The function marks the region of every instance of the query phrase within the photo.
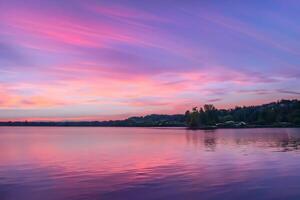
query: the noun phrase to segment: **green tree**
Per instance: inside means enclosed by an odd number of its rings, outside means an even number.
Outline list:
[[[209,125],[215,125],[218,119],[217,110],[214,106],[215,105],[209,104],[205,104],[203,108],[204,108],[205,116],[206,120],[205,121],[206,123],[204,124]]]
[[[300,125],[300,117],[298,117],[294,119],[293,122],[294,124],[299,125]]]
[[[185,113],[185,120],[187,125],[189,125],[191,120],[191,114],[189,110],[188,109]]]
[[[199,114],[199,110],[198,112],[197,107],[194,107],[192,110],[191,116],[190,127],[196,128],[200,126]]]
[[[192,128],[196,128],[200,127],[200,121],[199,110],[198,112],[197,107],[194,107],[190,113],[190,111],[186,111],[185,116],[186,114],[186,122],[188,126]]]

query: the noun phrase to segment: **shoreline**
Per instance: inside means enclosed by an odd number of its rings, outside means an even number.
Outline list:
[[[27,125],[23,124],[13,125],[4,124],[0,124],[0,127],[94,127],[113,128],[184,128],[188,130],[208,130],[227,129],[248,129],[267,128],[300,128],[300,125],[284,126],[261,125],[246,126],[240,127],[206,127],[196,128],[192,128],[185,126],[107,126],[87,125],[40,125],[42,124],[36,125],[29,124]]]

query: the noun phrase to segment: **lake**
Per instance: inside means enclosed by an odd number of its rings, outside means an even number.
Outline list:
[[[81,127],[0,127],[0,200],[57,200],[70,199],[74,200],[85,199],[91,200],[120,199],[193,199],[210,200],[238,199],[248,200],[257,199],[300,199],[300,129],[224,129],[205,131],[201,130],[195,131],[178,128],[115,128]]]

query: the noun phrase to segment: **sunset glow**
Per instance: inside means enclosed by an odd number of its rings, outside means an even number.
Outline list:
[[[252,105],[274,101],[284,98],[300,98],[300,42],[300,2],[296,1],[224,1],[103,1],[58,0],[38,1],[0,0],[0,121],[9,120],[96,120],[121,119],[131,116],[155,113],[182,113],[191,107],[210,103],[221,109],[239,105]]]

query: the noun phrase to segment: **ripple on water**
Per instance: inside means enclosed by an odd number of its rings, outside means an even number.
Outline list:
[[[181,129],[114,128],[57,128],[53,129],[45,127],[37,128],[0,128],[0,200],[10,200],[29,199],[33,200],[90,199],[224,199],[300,199],[299,181],[300,177],[300,164],[299,153],[300,129],[229,129],[206,132]]]

